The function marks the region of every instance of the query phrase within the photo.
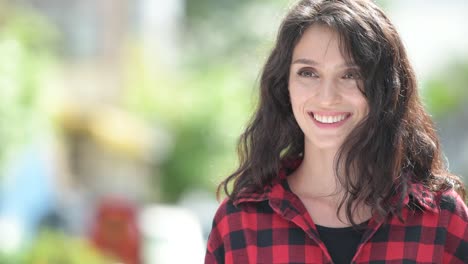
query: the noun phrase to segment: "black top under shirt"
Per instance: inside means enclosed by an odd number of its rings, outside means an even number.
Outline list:
[[[332,259],[335,264],[349,264],[354,256],[363,234],[363,231],[359,231],[352,227],[334,228],[327,227],[316,225],[319,235],[321,239],[324,243]],[[367,222],[360,224],[366,226]]]

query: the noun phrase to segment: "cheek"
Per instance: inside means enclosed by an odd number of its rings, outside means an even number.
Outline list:
[[[363,116],[367,116],[368,112],[369,112],[369,108],[367,100],[363,97],[359,98],[358,97],[355,101],[355,104],[359,110],[361,112]]]
[[[365,109],[366,114],[368,111],[368,107],[369,109],[368,103],[366,98],[363,94],[359,94],[359,98],[358,96],[357,101],[358,103],[362,109]]]
[[[307,115],[305,111],[305,107],[306,103],[303,98],[303,97],[298,96],[300,97],[291,97],[291,103],[292,111],[294,118],[296,122],[301,128],[302,131],[304,127],[302,126],[307,119]]]
[[[304,103],[308,99],[310,91],[310,87],[309,86],[301,82],[295,80],[291,80],[289,83],[289,92],[291,100],[291,103],[299,104]]]
[[[355,89],[344,90],[348,92],[344,93],[343,97],[347,99],[350,104],[358,111],[361,113],[366,115],[368,112],[368,103],[366,98],[362,93],[356,86]]]
[[[294,112],[299,111],[303,106],[306,100],[306,96],[302,94],[296,89],[295,90],[294,88],[289,90],[290,95],[291,105],[293,109]]]

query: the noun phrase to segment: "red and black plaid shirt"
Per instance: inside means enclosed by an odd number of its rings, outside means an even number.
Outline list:
[[[315,225],[299,198],[288,189],[285,172],[283,169],[279,174],[278,180],[262,194],[250,194],[233,202],[227,199],[221,204],[215,216],[208,242],[205,263],[333,263],[325,246],[319,236]],[[404,224],[395,216],[389,215],[386,224],[371,218],[351,263],[468,263],[468,209],[458,194],[452,190],[441,193],[432,193],[420,184],[411,184],[402,214],[405,219]]]

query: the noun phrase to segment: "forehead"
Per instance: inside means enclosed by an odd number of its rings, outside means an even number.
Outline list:
[[[299,59],[309,59],[321,63],[332,63],[341,64],[351,61],[344,55],[344,51],[340,36],[337,31],[327,26],[318,24],[314,24],[307,28],[294,48],[293,53],[293,61]]]

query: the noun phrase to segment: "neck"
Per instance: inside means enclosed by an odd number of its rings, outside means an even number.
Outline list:
[[[302,201],[315,223],[324,226],[335,227],[348,226],[351,224],[347,221],[344,207],[338,213],[340,217],[336,217],[338,206],[343,197],[345,190],[341,187],[336,175],[335,164],[335,157],[338,149],[317,149],[306,144],[305,147],[303,160],[300,166],[287,178],[291,189]],[[363,205],[359,205],[353,215],[353,220],[357,223],[363,222],[371,217],[371,209],[367,206]]]
[[[342,192],[338,182],[335,170],[335,156],[338,150],[334,149],[318,149],[311,147],[306,143],[304,152],[303,161],[296,171],[290,176],[290,184],[294,186],[294,190],[296,193],[313,197],[334,196]]]

